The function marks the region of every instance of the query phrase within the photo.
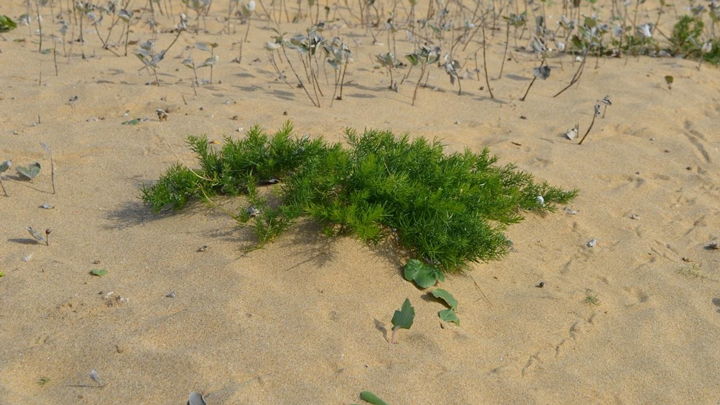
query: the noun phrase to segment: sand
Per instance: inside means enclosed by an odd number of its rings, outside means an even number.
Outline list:
[[[579,85],[552,99],[569,81],[578,65],[569,55],[548,60],[553,72],[547,81],[537,81],[525,102],[519,102],[538,62],[532,53],[511,49],[514,60],[505,63],[503,79],[497,80],[504,47],[504,34],[498,31],[487,52],[494,98],[490,100],[483,77],[465,79],[460,97],[442,70],[431,66],[429,87],[420,89],[415,107],[410,106],[417,71],[394,93],[383,70],[374,68],[374,55],[388,50],[385,33],[374,39],[361,29],[342,28],[354,54],[342,100],[315,109],[302,91],[278,81],[262,45],[274,34],[263,13],[254,17],[241,65],[233,62],[245,24],[233,35],[220,35],[228,2],[217,1],[204,34],[184,33],[161,63],[159,88],[134,56],[118,57],[102,48],[92,27],[85,26],[86,45],[75,44],[69,58],[58,48],[56,77],[52,54],[37,53],[38,35],[21,26],[0,40],[0,160],[12,159],[16,166],[41,161],[44,170],[32,183],[19,181],[13,168],[2,176],[10,197],[0,197],[0,404],[182,404],[193,390],[202,392],[209,404],[348,404],[358,402],[361,390],[370,390],[391,404],[715,403],[720,400],[720,252],[703,248],[720,237],[720,132],[720,70],[688,60],[650,57],[590,60]],[[194,163],[183,139],[192,134],[239,137],[255,123],[272,132],[291,119],[297,134],[341,140],[345,128],[378,128],[443,140],[449,151],[489,147],[502,164],[513,163],[542,181],[581,192],[568,208],[545,216],[532,215],[507,230],[514,250],[502,261],[473,265],[465,275],[450,276],[441,286],[459,299],[460,326],[442,323],[436,313],[444,307],[401,277],[402,256],[385,247],[372,248],[350,238],[325,239],[314,222],[305,222],[263,249],[244,253],[253,242],[252,233],[219,210],[200,204],[174,215],[154,215],[139,201],[139,185],[157,179],[173,162]],[[201,40],[219,42],[215,82],[192,90],[192,71],[180,65],[186,48]],[[417,313],[413,328],[399,332],[397,345],[385,340],[393,313],[409,297]],[[608,94],[613,102],[581,147],[562,135],[579,122],[583,134],[592,119],[594,102]],[[23,227],[52,230],[50,245],[35,244]],[[26,10],[20,0],[2,1],[0,12],[16,18]],[[53,49],[49,34],[61,28],[45,10],[45,48]],[[143,41],[152,37],[147,25],[138,22],[129,38]],[[52,194],[49,159],[40,142],[53,149],[56,193]],[[287,33],[304,32],[307,22],[282,25]],[[157,48],[168,46],[175,34],[158,33]],[[641,22],[655,19],[654,2],[648,2]],[[174,23],[158,15],[159,29],[167,31]],[[160,123],[154,110],[168,109],[168,120]],[[220,199],[226,210],[239,206],[238,200]],[[88,377],[92,368],[99,373],[102,389]],[[133,118],[150,118],[137,126],[120,124]],[[107,269],[104,277],[90,276],[92,269]],[[197,62],[208,56],[197,49],[192,52]],[[666,74],[675,77],[670,91],[664,82]],[[597,306],[586,302],[587,294],[597,297]],[[476,40],[462,56],[479,48]]]

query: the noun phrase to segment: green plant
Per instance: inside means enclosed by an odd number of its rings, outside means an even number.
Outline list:
[[[670,41],[673,46],[673,53],[675,54],[683,52],[688,53],[694,53],[699,52],[699,48],[697,42],[702,34],[704,26],[704,24],[700,18],[685,15],[681,17],[675,25],[674,25]]]
[[[249,203],[236,218],[243,223],[252,221],[255,234],[261,244],[271,241],[302,216],[308,216],[322,222],[328,235],[350,234],[366,242],[376,243],[388,236],[396,238],[410,255],[444,272],[461,270],[470,262],[496,260],[507,254],[510,244],[503,232],[507,225],[522,221],[524,211],[542,212],[553,211],[556,203],[569,202],[577,191],[566,191],[533,181],[531,175],[518,171],[513,165],[497,166],[497,158],[487,151],[445,154],[441,143],[420,138],[411,141],[407,135],[397,139],[391,132],[367,130],[362,136],[349,129],[346,133],[347,149],[338,143],[330,144],[321,139],[295,138],[291,136],[292,126],[288,124],[271,138],[257,126],[252,128],[244,139],[234,140],[227,137],[221,149],[214,149],[204,137],[188,137],[188,143],[199,159],[198,170],[175,164],[155,183],[142,185],[142,200],[155,211],[184,208],[192,199],[207,199],[218,194],[233,195],[246,194]],[[277,194],[270,202],[257,186],[274,185]]]
[[[600,301],[596,292],[590,289],[586,289],[585,292],[585,299],[582,301],[585,303],[592,306],[596,306],[600,305]]]
[[[393,329],[392,327],[391,343],[395,343],[395,337],[397,330],[402,329],[410,329],[413,323],[415,315],[414,309],[410,303],[409,299],[406,299],[403,304],[400,310],[395,311],[392,319]]]
[[[369,391],[362,391],[360,395],[361,400],[362,400],[371,404],[376,405],[387,405],[387,403],[378,397],[373,393]]]
[[[693,263],[679,268],[677,272],[684,277],[694,279],[703,278],[700,268],[696,263]]]
[[[412,281],[419,287],[424,289],[435,285],[439,281],[444,281],[445,277],[438,267],[434,265],[424,263],[417,259],[413,259],[408,261],[404,268],[404,276],[407,281]]]
[[[432,291],[432,295],[436,298],[443,300],[449,307],[449,309],[439,311],[438,315],[443,321],[448,322],[453,322],[457,325],[459,325],[460,321],[456,313],[457,308],[459,304],[452,294],[447,291],[443,289],[436,289]]]
[[[40,387],[44,387],[50,380],[50,378],[43,376],[44,377],[40,377],[37,381],[37,383]]]
[[[405,55],[412,66],[420,66],[420,75],[416,84],[411,105],[414,106],[418,89],[427,69],[427,66],[435,63],[439,60],[441,51],[439,47],[430,48],[430,47],[423,45],[412,53]]]
[[[5,32],[7,32],[13,29],[17,28],[17,24],[9,17],[5,15],[0,15],[0,33]]]

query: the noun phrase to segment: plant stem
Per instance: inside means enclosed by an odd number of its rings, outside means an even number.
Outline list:
[[[502,75],[504,67],[505,62],[507,58],[507,56],[506,58],[509,42],[509,35],[510,29],[509,31],[510,25],[508,21],[507,28],[506,37],[506,41],[503,58],[499,75],[498,80],[502,78]]]
[[[287,54],[284,46],[281,48],[283,49],[283,53],[291,69],[299,82],[300,87],[302,87],[308,97],[311,101],[315,107],[321,107],[315,101],[310,94],[304,85],[302,81],[293,66],[288,55]]]
[[[3,183],[1,177],[0,179],[0,186],[2,189],[6,197],[9,197],[9,195]]]
[[[39,52],[41,52],[42,51],[43,35],[42,25],[40,13],[40,5],[39,0],[36,0],[37,15],[37,19],[39,28],[40,35],[39,44]]]
[[[593,114],[593,118],[589,127],[587,131],[581,140],[580,139],[579,145],[582,145],[583,142],[590,132],[594,124],[597,114],[594,111]]]
[[[564,92],[577,82],[578,82],[584,70],[584,68],[586,61],[587,54],[589,50],[589,47],[587,47],[583,55],[583,59],[573,77],[568,85],[552,97],[555,98]]]
[[[484,24],[482,27],[483,41],[483,59],[486,82],[491,99],[494,99],[494,97],[489,81],[488,73],[487,69],[486,52],[486,37],[484,28]]]
[[[416,84],[415,90],[414,91],[413,98],[410,106],[414,106],[415,100],[416,100],[417,92],[425,72],[426,66],[425,64],[422,64],[421,71],[421,73]]]
[[[532,86],[538,77],[534,76],[526,91],[526,92],[522,98],[519,100],[524,102]]]

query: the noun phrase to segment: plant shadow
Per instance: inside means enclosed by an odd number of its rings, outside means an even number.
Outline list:
[[[323,267],[337,256],[338,251],[335,245],[336,237],[328,237],[322,233],[322,224],[316,221],[310,219],[300,221],[289,233],[290,238],[284,238],[281,247],[286,248],[296,248],[301,245],[305,258],[293,264],[284,271],[289,271],[306,263],[311,263],[319,267]]]
[[[107,229],[113,229],[117,230],[139,225],[159,220],[173,216],[189,217],[197,213],[202,209],[207,210],[207,207],[199,203],[192,203],[180,211],[164,210],[157,213],[154,212],[140,201],[125,201],[122,205],[111,211],[104,217],[112,223],[104,226]]]
[[[718,308],[717,311],[719,314],[720,312],[720,298],[713,298],[712,301],[713,304]]]
[[[383,334],[383,338],[387,341],[388,341],[388,330],[386,326],[376,318],[374,318],[374,324],[375,328]]]
[[[40,245],[43,244],[39,242],[34,239],[28,238],[10,238],[6,241],[10,242],[28,245]]]

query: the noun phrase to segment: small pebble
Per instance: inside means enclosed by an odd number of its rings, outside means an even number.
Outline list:
[[[45,209],[54,209],[55,207],[47,203],[43,203],[40,207],[40,208]]]
[[[543,288],[545,286],[545,282],[543,281],[540,282],[540,283],[536,285],[536,288]]]
[[[166,295],[167,298],[174,298],[176,297],[176,293],[173,291]]]
[[[720,244],[717,243],[719,242],[714,241],[712,242],[710,242],[706,247],[706,249],[711,250],[716,250],[720,249]]]
[[[592,248],[596,246],[597,244],[597,240],[594,238],[587,242],[587,247]]]
[[[208,246],[209,245],[204,245],[197,249],[197,252],[205,252],[207,250]]]
[[[640,218],[637,214],[632,214],[630,217],[630,219],[637,220],[641,219]]]
[[[564,210],[566,214],[571,215],[577,215],[578,211],[573,209],[568,208],[570,207],[565,207]]]

